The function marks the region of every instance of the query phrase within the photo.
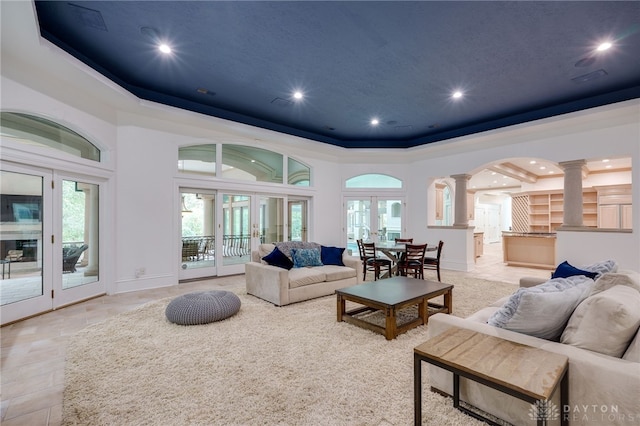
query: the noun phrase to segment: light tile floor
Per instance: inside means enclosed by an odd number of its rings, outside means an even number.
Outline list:
[[[60,425],[62,420],[62,409],[65,355],[69,337],[88,325],[96,323],[137,307],[145,303],[193,291],[231,288],[238,285],[238,277],[222,277],[213,279],[182,284],[172,287],[106,296],[87,301],[3,327],[0,331],[1,335],[1,382],[1,412],[0,423],[5,426],[24,425],[32,426]],[[468,274],[475,277],[498,281],[510,282],[516,284],[521,276],[549,277],[550,271],[505,266],[502,262],[501,244],[485,244],[483,256],[477,259],[476,270]]]

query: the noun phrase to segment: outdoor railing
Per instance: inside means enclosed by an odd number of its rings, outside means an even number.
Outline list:
[[[191,236],[182,238],[182,261],[192,261],[207,260],[213,258],[215,253],[215,236]],[[251,236],[248,234],[228,234],[223,236],[222,248],[224,257],[233,257],[250,255],[251,249]],[[260,237],[261,243],[264,238]]]

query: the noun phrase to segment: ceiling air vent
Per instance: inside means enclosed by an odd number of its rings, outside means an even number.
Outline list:
[[[288,107],[292,105],[293,103],[292,101],[278,97],[271,101],[272,104],[282,107]]]
[[[599,69],[599,70],[570,79],[575,83],[580,84],[595,80],[599,78],[607,75],[607,72],[603,69]]]
[[[73,11],[76,19],[82,24],[88,27],[104,31],[108,31],[102,15],[100,11],[84,7],[69,3],[68,5]]]

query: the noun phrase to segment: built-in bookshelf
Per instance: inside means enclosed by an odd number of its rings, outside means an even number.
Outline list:
[[[543,233],[554,232],[563,224],[564,206],[564,194],[562,190],[556,190],[552,191],[540,191],[512,194],[512,227],[514,232],[528,232]],[[586,189],[583,193],[583,225],[589,227],[598,227],[598,200],[597,191],[590,189]]]

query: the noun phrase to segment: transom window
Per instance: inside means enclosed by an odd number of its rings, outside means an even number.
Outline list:
[[[285,164],[287,165],[287,184],[301,186],[310,186],[310,168],[301,162],[272,151],[254,147],[232,144],[203,144],[180,147],[178,155],[178,172],[214,176],[227,179],[275,183],[281,184],[285,182],[284,178]]]
[[[87,139],[70,129],[52,121],[39,117],[27,114],[10,112],[0,112],[0,131],[3,138],[7,138],[24,144],[52,148],[78,157],[95,161],[100,161],[100,150]]]
[[[380,174],[365,174],[359,175],[346,180],[345,184],[347,188],[389,188],[398,189],[402,188],[402,180],[396,178],[388,175]]]

